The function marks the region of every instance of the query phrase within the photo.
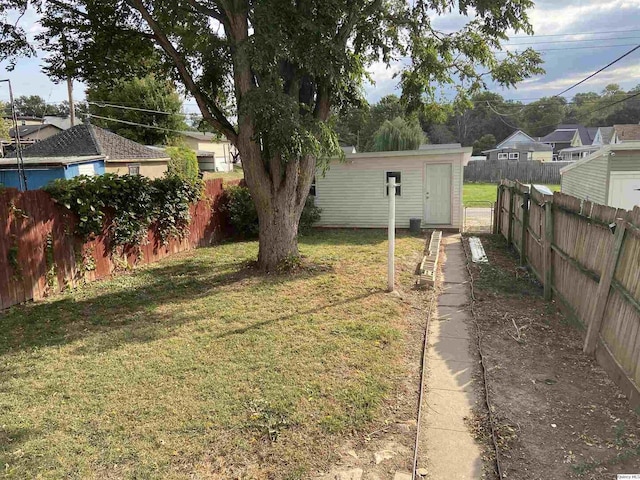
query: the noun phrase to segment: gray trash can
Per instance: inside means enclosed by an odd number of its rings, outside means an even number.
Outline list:
[[[421,232],[421,218],[410,218],[410,232],[413,234],[420,234]]]

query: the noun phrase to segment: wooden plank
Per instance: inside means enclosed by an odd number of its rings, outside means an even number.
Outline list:
[[[520,265],[526,265],[526,247],[527,231],[529,227],[529,209],[530,195],[528,192],[523,194],[522,214],[523,216],[521,232],[521,240]]]
[[[544,259],[544,267],[543,271],[544,279],[543,283],[544,285],[544,297],[548,302],[552,297],[552,285],[553,273],[552,266],[553,268],[552,259],[552,246],[554,242],[553,206],[553,202],[549,201],[545,203],[545,217],[544,224],[545,228]]]
[[[591,355],[595,352],[597,339],[598,339],[611,286],[611,282],[614,276],[625,235],[626,222],[619,220],[616,223],[615,241],[613,249],[610,253],[606,266],[599,283],[594,310],[589,320],[589,324],[583,350],[586,354]]]
[[[637,409],[640,405],[640,390],[633,380],[627,375],[624,369],[619,363],[602,338],[598,336],[595,349],[595,356],[597,361],[604,369],[615,383],[619,386],[629,402],[632,409]]]

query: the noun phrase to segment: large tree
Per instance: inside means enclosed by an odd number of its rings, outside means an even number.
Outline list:
[[[528,49],[519,54],[509,52],[499,61],[494,53],[509,30],[532,33],[526,12],[534,3],[529,0],[292,0],[33,0],[0,0],[2,8],[24,10],[29,2],[41,8],[43,32],[39,37],[42,47],[51,51],[47,71],[54,76],[84,78],[111,75],[127,76],[149,65],[172,72],[197,103],[204,119],[236,146],[242,158],[246,182],[251,192],[259,216],[259,266],[270,271],[297,253],[297,226],[317,165],[340,153],[336,136],[327,123],[333,105],[339,109],[361,96],[368,66],[377,61],[389,63],[401,57],[409,59],[399,77],[407,110],[419,110],[426,99],[434,95],[438,84],[457,84],[461,94],[483,88],[489,78],[506,87],[540,71],[540,56]],[[468,16],[469,22],[458,32],[438,32],[433,19],[454,10]],[[22,41],[0,44],[6,57],[31,53],[22,40],[24,33],[12,26],[10,33]]]
[[[124,79],[117,79],[110,81],[103,81],[98,84],[90,84],[86,92],[90,113],[94,116],[92,121],[97,124],[134,141],[148,145],[164,144],[178,137],[178,131],[186,129],[185,119],[181,112],[182,108],[182,101],[173,84],[169,81],[151,74],[142,78]]]

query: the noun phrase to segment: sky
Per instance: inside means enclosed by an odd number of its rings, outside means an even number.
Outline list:
[[[530,37],[514,36],[506,44],[511,45],[518,44],[532,47],[541,52],[544,62],[545,74],[526,80],[513,89],[506,89],[490,84],[490,90],[500,94],[507,99],[521,100],[525,102],[556,94],[592,73],[640,43],[640,0],[538,0],[529,14],[536,35]],[[57,102],[67,99],[66,84],[54,84],[40,70],[42,61],[42,57],[19,60],[13,72],[6,72],[6,64],[0,63],[0,70],[5,78],[11,78],[15,95],[39,95],[49,102]],[[625,90],[640,84],[640,49],[613,66],[570,92],[568,97],[580,92],[602,90],[608,83],[619,83]],[[366,84],[365,91],[368,101],[374,103],[387,94],[399,94],[398,78],[394,77],[402,68],[402,63],[398,62],[390,67],[382,64],[374,64],[369,68],[376,84]],[[434,27],[447,32],[453,31],[464,25],[468,19],[454,13],[433,19]],[[20,22],[31,36],[40,30],[35,13],[29,12]],[[84,99],[84,85],[76,81],[74,87],[76,100]],[[184,107],[187,112],[197,111],[197,107],[187,100]],[[8,94],[0,87],[0,100],[8,100]]]

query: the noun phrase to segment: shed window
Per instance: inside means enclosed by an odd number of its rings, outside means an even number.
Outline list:
[[[391,177],[395,177],[396,188],[395,189],[395,196],[401,196],[401,172],[395,171],[388,171],[385,175],[385,196],[388,196],[389,190],[388,184]]]
[[[507,160],[508,158],[508,153],[498,153],[498,160]]]
[[[509,159],[514,160],[519,160],[519,152],[515,152],[513,153],[509,153]]]
[[[309,195],[312,196],[316,196],[316,177],[314,176],[312,180],[312,185],[311,183]]]
[[[128,167],[128,174],[131,175],[140,175],[140,164],[129,164]]]

